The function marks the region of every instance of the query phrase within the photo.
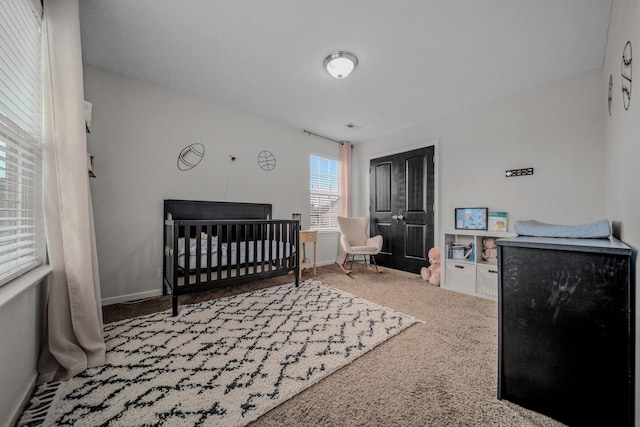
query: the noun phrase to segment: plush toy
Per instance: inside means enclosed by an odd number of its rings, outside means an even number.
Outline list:
[[[483,237],[483,244],[482,259],[489,262],[497,263],[497,253],[496,238],[492,237]]]
[[[440,285],[441,258],[441,253],[440,249],[436,247],[429,250],[428,255],[430,266],[428,267],[423,267],[421,270],[421,275],[424,280],[427,281],[433,285],[438,286]]]

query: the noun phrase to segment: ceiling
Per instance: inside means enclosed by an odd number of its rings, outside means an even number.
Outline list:
[[[602,67],[605,55],[611,0],[192,0],[79,0],[84,63],[172,89],[300,129],[304,129],[341,141],[360,142],[370,140],[461,110]],[[335,80],[322,67],[323,59],[335,50],[352,51],[360,60],[357,68],[347,79]]]

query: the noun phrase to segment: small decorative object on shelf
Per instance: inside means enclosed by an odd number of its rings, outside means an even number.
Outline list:
[[[488,231],[507,231],[507,224],[508,226],[507,218],[508,216],[507,212],[489,212],[488,227]]]
[[[496,238],[487,236],[482,239],[483,248],[482,253],[482,260],[495,264],[497,264],[497,253]]]
[[[457,260],[463,260],[474,261],[474,250],[473,243],[465,242],[454,242],[449,245],[449,258]]]

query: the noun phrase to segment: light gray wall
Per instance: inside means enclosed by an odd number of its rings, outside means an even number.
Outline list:
[[[635,271],[638,271],[637,251],[640,246],[640,190],[637,186],[640,182],[640,93],[637,85],[632,86],[629,109],[625,110],[622,99],[621,86],[621,72],[622,52],[627,41],[631,41],[633,51],[637,59],[640,46],[640,2],[633,0],[615,0],[613,4],[610,22],[606,57],[599,86],[601,99],[605,105],[608,97],[609,75],[613,77],[613,95],[611,113],[605,112],[605,201],[606,215],[619,226],[620,239],[633,248],[636,258]],[[640,350],[637,346],[640,341],[638,334],[640,323],[636,315],[636,398],[635,425],[640,425]],[[633,67],[633,77],[639,76],[638,67]],[[636,308],[640,306],[640,299],[636,299]],[[636,298],[640,295],[636,291]]]
[[[385,152],[437,141],[437,173],[439,185],[439,235],[436,240],[441,243],[442,232],[453,228],[454,207],[487,206],[491,210],[508,211],[510,230],[515,220],[534,219],[555,224],[573,224],[598,220],[605,217],[604,200],[603,124],[604,104],[601,92],[601,72],[597,70],[560,82],[452,115],[356,146],[353,157],[355,198],[353,208],[356,214],[368,214],[369,160]],[[504,172],[508,169],[534,167],[534,176],[506,178]]]
[[[338,144],[305,134],[302,129],[292,129],[261,118],[212,104],[203,100],[88,66],[84,68],[85,98],[93,104],[91,133],[88,137],[88,149],[95,157],[95,178],[90,180],[93,201],[103,302],[109,303],[161,294],[161,281],[156,273],[162,265],[162,222],[163,202],[165,198],[272,203],[274,218],[290,219],[293,212],[303,213],[303,227],[308,227],[309,179],[309,155],[313,153],[338,158]],[[192,142],[205,145],[205,156],[199,165],[189,171],[180,171],[177,166],[177,157],[181,150]],[[334,263],[337,251],[337,233],[319,235],[318,260],[322,263]],[[266,149],[276,156],[276,168],[268,172],[261,169],[257,162],[257,154]],[[229,160],[230,153],[238,157],[234,163]]]

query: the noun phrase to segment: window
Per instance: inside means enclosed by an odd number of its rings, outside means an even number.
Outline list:
[[[339,186],[339,160],[330,159],[311,155],[310,158],[310,229],[314,230],[333,229],[338,229],[337,217],[340,213],[339,208],[340,191]]]
[[[0,286],[43,262],[45,250],[42,204],[42,56],[41,38],[42,9],[39,1],[25,0],[3,0],[0,4]]]

